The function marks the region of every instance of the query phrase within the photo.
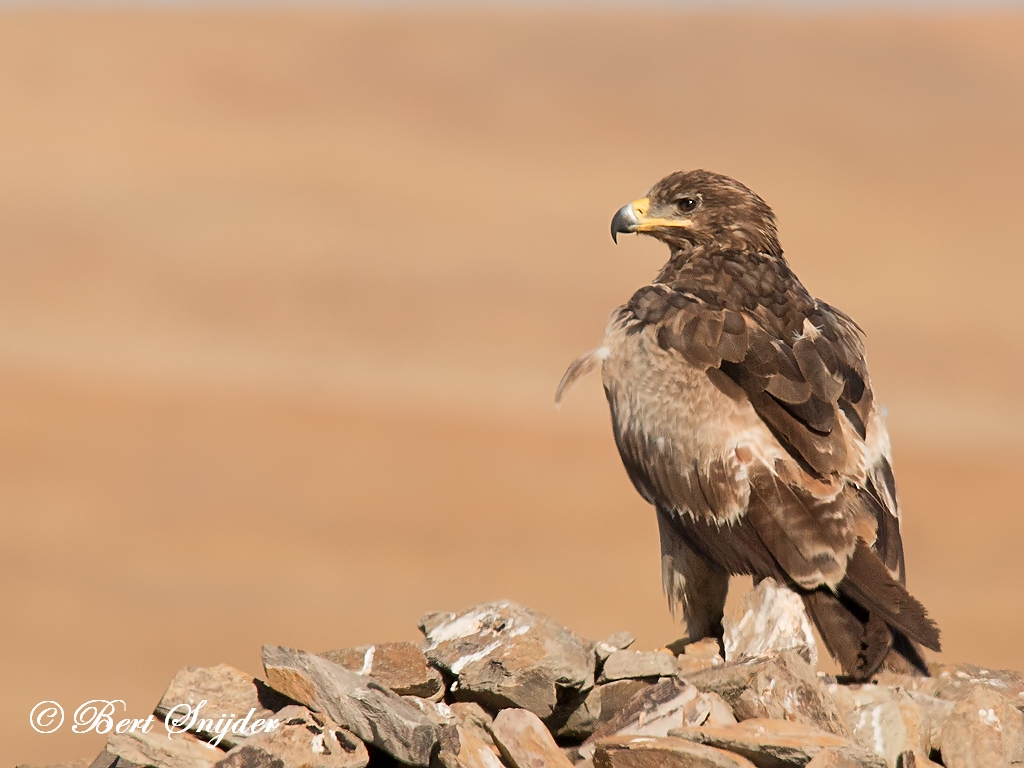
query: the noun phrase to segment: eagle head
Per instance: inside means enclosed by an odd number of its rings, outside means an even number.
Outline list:
[[[743,184],[727,176],[703,170],[675,172],[656,183],[643,198],[621,207],[611,222],[611,235],[616,242],[618,233],[644,233],[668,244],[673,251],[690,249],[695,246],[716,247],[731,250],[750,250],[775,255],[781,255],[773,211],[761,198]]]

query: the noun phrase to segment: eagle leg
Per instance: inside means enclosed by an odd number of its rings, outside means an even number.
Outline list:
[[[673,615],[677,617],[681,614],[686,626],[688,642],[694,642],[707,637],[713,637],[721,643],[723,632],[722,621],[730,576],[724,569],[706,559],[691,548],[680,535],[673,524],[669,513],[659,507],[657,513],[661,543],[663,588]]]

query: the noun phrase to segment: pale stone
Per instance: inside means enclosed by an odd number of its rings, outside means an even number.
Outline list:
[[[922,682],[919,689],[944,700],[956,702],[961,700],[975,687],[980,685],[997,691],[1019,708],[1024,708],[1024,674],[1011,670],[994,670],[970,664],[943,665],[937,664],[931,666],[932,678],[919,678]]]
[[[359,738],[405,763],[416,766],[427,766],[437,739],[437,726],[420,710],[367,676],[357,674],[314,654],[278,646],[263,646],[263,661],[268,681],[273,688],[317,712],[322,712],[342,727],[352,732]]]
[[[806,764],[806,768],[886,768],[886,764],[879,758],[872,754],[865,757],[861,751],[852,753],[848,750],[843,748],[827,748],[818,752],[814,758]],[[899,768],[909,768],[904,765]]]
[[[896,765],[898,756],[906,750],[922,747],[920,730],[912,734],[908,733],[903,710],[892,688],[872,684],[847,686],[834,684],[829,686],[829,692],[847,724],[855,742],[883,758],[890,765]],[[914,705],[912,701],[906,704],[908,708]]]
[[[488,741],[484,741],[476,731],[459,724],[442,727],[439,737],[439,749],[436,759],[443,768],[505,768]]]
[[[717,640],[713,638],[705,638],[691,643],[686,644],[683,651],[683,655],[690,657],[711,661],[715,665],[721,664],[724,661],[721,655],[721,649]]]
[[[509,708],[503,710],[496,715],[491,727],[491,732],[505,762],[511,768],[571,768],[572,764],[559,748],[551,734],[535,714],[524,709]]]
[[[369,756],[363,742],[321,713],[313,713],[304,706],[289,705],[274,715],[281,723],[274,730],[253,736],[242,745],[232,750],[217,764],[217,768],[254,768],[266,759],[259,752],[273,760],[279,760],[284,768],[365,768],[369,762]]]
[[[701,692],[698,696],[685,705],[681,711],[682,726],[724,726],[733,724],[737,722],[730,706],[722,697],[713,692]]]
[[[597,744],[593,760],[594,768],[755,768],[750,761],[741,756],[683,739],[667,737],[633,736],[621,736],[604,739]]]
[[[678,667],[674,655],[669,651],[638,651],[622,650],[611,653],[604,664],[601,675],[602,682],[624,679],[633,679],[667,677],[677,675]]]
[[[676,657],[677,670],[677,674],[680,678],[685,679],[704,670],[723,663],[720,657],[713,659],[699,658],[701,657],[681,654]]]
[[[922,751],[929,756],[933,750],[939,750],[942,743],[942,730],[953,711],[954,703],[923,692],[910,690],[912,691],[904,691],[905,696],[914,702],[921,714],[922,724]]]
[[[766,578],[742,597],[738,618],[728,615],[723,618],[724,635],[723,640],[726,661],[733,661],[788,650],[796,651],[812,666],[817,665],[817,651],[812,626],[808,618],[801,598],[787,587],[770,578]]]
[[[785,651],[769,657],[755,658],[714,667],[689,677],[688,681],[702,691],[710,691],[719,694],[731,707],[736,718],[741,721],[753,718],[783,719],[806,724],[846,738],[850,737],[850,732],[825,686],[805,660],[796,651]]]
[[[634,696],[654,684],[651,680],[624,679],[599,685],[594,688],[600,691],[601,702],[600,717],[600,723],[602,724],[608,721],[627,705]]]
[[[805,765],[823,748],[848,748],[853,746],[848,740],[806,725],[783,720],[765,719],[758,718],[723,727],[690,727],[671,730],[669,735],[726,750],[744,756],[757,766]]]
[[[991,768],[1021,761],[1021,737],[1024,726],[1021,713],[1013,706],[1011,699],[992,687],[977,684],[955,706],[943,728],[941,738],[941,751],[943,763],[947,768]]]
[[[613,652],[626,649],[635,642],[635,638],[629,631],[621,630],[595,644],[595,653],[599,663],[603,663]]]
[[[433,615],[421,621],[426,633],[425,653],[434,665],[458,678],[450,691],[457,700],[476,701],[493,710],[509,707],[525,708],[544,719],[553,716],[557,704],[573,692],[589,690],[594,685],[595,655],[591,644],[545,615],[506,601],[482,604],[460,614]]]
[[[597,741],[613,736],[664,736],[672,729],[684,725],[683,713],[702,695],[697,689],[674,678],[660,681],[637,694],[611,718],[600,726],[581,748],[580,753],[583,758],[593,757]]]
[[[319,655],[352,671],[367,675],[402,696],[414,696],[430,699],[443,696],[444,682],[439,671],[429,666],[427,658],[419,648],[408,642],[394,642],[325,652]]]
[[[186,667],[176,673],[154,711],[156,718],[163,722],[173,709],[172,719],[184,725],[189,722],[196,708],[200,707],[196,725],[204,719],[217,720],[223,716],[242,719],[252,710],[250,721],[272,717],[274,712],[290,702],[283,696],[247,674],[227,664],[211,667]],[[246,741],[247,733],[229,733],[223,735],[218,745],[226,750]],[[207,731],[195,730],[194,734],[205,740],[215,740],[218,735]]]
[[[153,766],[157,768],[213,768],[215,762],[225,754],[219,749],[187,733],[176,734],[170,738],[165,730],[154,729],[149,733],[132,733],[120,735],[113,735],[108,738],[104,751],[117,759],[112,765],[116,768],[129,764],[146,767]]]

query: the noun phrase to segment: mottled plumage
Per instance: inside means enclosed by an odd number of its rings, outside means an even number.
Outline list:
[[[915,644],[939,650],[938,631],[906,588],[899,515],[887,432],[871,390],[861,329],[846,315],[809,294],[784,260],[771,209],[753,192],[730,178],[703,171],[674,173],[656,184],[644,199],[623,207],[613,220],[612,233],[645,232],[668,244],[671,257],[654,281],[613,312],[603,346],[578,359],[566,373],[556,398],[580,375],[600,364],[620,456],[635,487],[656,509],[662,536],[664,585],[673,609],[681,608],[691,639],[719,635],[729,575],[779,578],[801,594],[829,649],[849,676],[864,680],[882,667],[926,669]]]

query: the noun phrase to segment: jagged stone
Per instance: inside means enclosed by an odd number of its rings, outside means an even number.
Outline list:
[[[805,724],[847,738],[851,735],[824,684],[807,662],[796,651],[785,651],[775,655],[726,664],[711,668],[688,678],[689,682],[700,690],[718,693],[730,705],[736,718],[741,721],[754,718],[783,719]]]
[[[496,757],[500,757],[500,752],[491,735],[492,716],[488,713],[478,704],[474,702],[456,702],[449,706],[455,723],[463,729],[470,732],[490,749]]]
[[[597,744],[593,760],[594,768],[754,768],[750,761],[741,756],[683,739],[667,737],[633,736],[621,736],[604,739]]]
[[[886,763],[873,754],[866,754],[858,748],[852,751],[846,748],[827,748],[821,750],[810,762],[806,763],[806,768],[886,768]]]
[[[724,617],[723,622],[724,633],[723,640],[726,661],[732,661],[790,650],[796,651],[812,666],[817,665],[817,649],[811,624],[808,618],[801,598],[790,589],[770,578],[766,578],[744,595],[740,604],[738,617],[734,618],[731,614]]]
[[[943,728],[941,736],[941,752],[943,764],[948,768],[977,768],[1001,766],[1024,761],[1024,755],[1021,750],[1021,738],[1024,727],[1024,716],[1013,706],[1012,699],[996,689],[986,685],[975,685],[954,707]]]
[[[677,669],[677,676],[683,679],[687,679],[691,676],[722,663],[720,659],[716,662],[712,660],[681,654],[676,657]]]
[[[269,684],[275,689],[317,712],[322,712],[339,725],[355,734],[358,738],[409,765],[427,766],[437,738],[438,727],[419,709],[370,678],[350,671],[324,658],[302,651],[276,646],[263,646],[263,662]]]
[[[273,717],[275,711],[291,703],[288,699],[247,674],[227,664],[221,664],[213,667],[186,667],[176,673],[154,711],[155,716],[163,722],[173,709],[172,719],[186,725],[189,721],[195,724],[188,730],[203,739],[217,742],[224,749],[229,749],[251,738],[251,730],[240,728],[220,734],[197,727],[204,719],[216,721],[223,716],[242,719],[251,713],[249,722]]]
[[[365,768],[369,762],[369,756],[363,742],[321,713],[315,713],[303,706],[289,705],[274,715],[281,723],[276,729],[250,738],[243,744],[233,749],[217,764],[216,768],[256,768],[268,760],[280,762],[283,768]]]
[[[624,679],[595,686],[595,690],[599,690],[601,700],[600,723],[605,723],[623,709],[636,694],[654,684],[651,680]]]
[[[702,694],[695,688],[675,678],[663,680],[639,692],[621,709],[594,732],[579,750],[583,759],[592,757],[600,740],[614,736],[666,736],[669,730],[688,723],[684,718],[684,712],[698,713],[698,707],[694,704]]]
[[[723,698],[714,692],[700,692],[698,696],[685,705],[681,712],[683,726],[727,726],[737,722],[731,708]]]
[[[829,690],[852,735],[855,742],[883,758],[890,765],[895,765],[899,755],[905,751],[922,748],[922,735],[920,729],[920,711],[918,706],[901,692],[886,686],[870,684],[849,686],[834,684],[829,686]],[[912,722],[916,714],[917,728],[908,732],[904,709]],[[915,724],[910,722],[912,730]]]
[[[104,764],[110,768],[129,768],[133,766],[163,768],[211,768],[224,754],[221,750],[187,733],[179,733],[169,738],[167,731],[154,729],[149,733],[139,732],[110,736],[101,755],[92,765],[104,765],[100,761],[105,755],[115,759]]]
[[[442,701],[434,701],[414,696],[403,696],[402,699],[415,707],[425,714],[429,720],[439,727],[449,725],[453,723],[455,719],[450,707]]]
[[[955,705],[954,702],[946,701],[919,691],[904,691],[906,697],[916,704],[921,718],[922,744],[921,752],[926,755],[940,749],[942,730]]]
[[[287,768],[283,760],[270,754],[262,748],[246,743],[233,749],[222,759],[216,763],[215,768]]]
[[[595,652],[599,664],[601,664],[615,651],[625,650],[635,642],[635,637],[628,631],[622,630],[611,635],[595,644]]]
[[[980,685],[997,691],[1019,708],[1024,708],[1024,674],[1011,670],[992,670],[974,665],[973,664],[935,664],[930,667],[932,678],[916,678],[919,682],[917,689],[941,699],[954,702],[962,700],[974,688]]]
[[[591,644],[545,615],[509,602],[485,603],[460,614],[433,615],[420,621],[426,629],[426,654],[433,664],[457,677],[450,690],[457,700],[476,701],[491,709],[513,707],[527,709],[545,720],[552,716],[559,701],[572,691],[588,690],[594,685],[595,657]]]
[[[588,691],[578,693],[565,704],[565,709],[568,713],[563,723],[553,722],[554,718],[549,719],[548,726],[557,738],[581,741],[591,735],[601,723],[602,703],[602,686],[598,685]],[[563,707],[560,705],[556,712]]]
[[[713,638],[705,638],[685,645],[683,651],[684,656],[702,659],[710,661],[715,665],[722,664],[724,660],[721,655],[721,649],[717,640]]]
[[[444,695],[444,684],[440,672],[429,665],[426,657],[418,647],[408,642],[395,642],[323,652],[319,655],[347,669],[370,677],[402,696],[415,696],[427,699],[437,699]]]
[[[715,727],[688,727],[669,731],[670,736],[682,738],[742,755],[760,768],[775,768],[779,766],[803,766],[824,748],[849,748],[853,746],[848,740],[807,725],[781,720],[758,718],[727,726]]]
[[[496,715],[491,727],[491,733],[505,763],[511,768],[571,768],[572,764],[562,752],[549,731],[535,714],[525,709],[512,708],[503,710]]]
[[[456,724],[443,727],[439,734],[439,749],[435,760],[444,768],[503,768],[503,764],[493,749],[491,743],[482,739],[478,732],[461,724]]]
[[[941,768],[938,764],[932,761],[920,753],[916,753],[912,751],[906,751],[900,755],[895,768]]]
[[[605,682],[624,679],[634,679],[653,678],[673,676],[677,674],[678,668],[675,657],[670,651],[640,651],[620,650],[610,654],[604,664],[601,674],[601,682]]]

